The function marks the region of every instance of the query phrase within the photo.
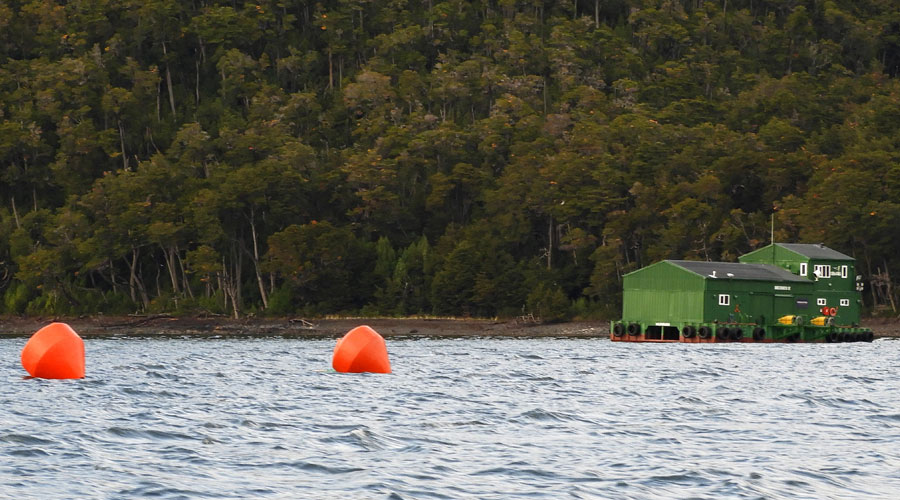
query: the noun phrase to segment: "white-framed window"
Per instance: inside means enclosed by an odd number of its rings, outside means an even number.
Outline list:
[[[840,303],[839,301],[840,306],[845,307],[849,307],[850,305],[850,300],[848,299],[840,299]]]
[[[817,305],[819,306],[823,306],[827,305],[827,302],[825,298],[817,298]]]
[[[730,305],[730,295],[726,294],[719,294],[718,297],[718,304],[722,306],[726,306]]]
[[[819,278],[831,278],[831,265],[814,265],[814,274]]]
[[[808,266],[807,268],[807,263],[801,263],[800,266],[800,270],[799,272],[800,276],[807,276],[808,272],[807,273]]]
[[[843,265],[842,267],[841,265],[841,278],[846,279],[848,276],[848,267],[847,265]]]

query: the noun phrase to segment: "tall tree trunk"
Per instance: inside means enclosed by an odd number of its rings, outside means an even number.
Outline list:
[[[239,251],[235,248],[233,251],[234,261],[234,285],[236,302],[236,306],[239,307],[242,305],[242,288],[241,283],[242,271],[243,265],[242,267],[243,260]]]
[[[223,310],[227,310],[229,298],[229,294],[226,288],[226,284],[227,270],[225,258],[223,255],[222,260],[222,273],[216,273],[218,285],[218,289],[223,291]]]
[[[15,197],[11,195],[10,199],[11,199],[12,212],[13,212],[15,224],[17,229],[21,228],[20,222],[16,207],[15,201]]]
[[[127,155],[125,147],[125,142],[124,125],[121,119],[117,116],[117,121],[119,134],[120,138],[120,147],[122,156],[123,166],[123,170],[128,171],[128,164]]]
[[[250,224],[253,247],[253,252],[252,256],[253,260],[254,268],[261,298],[263,303],[263,309],[268,309],[268,298],[265,286],[260,269],[260,263],[259,254],[257,233],[255,225],[255,211],[251,208]]]
[[[551,269],[552,263],[553,239],[553,220],[552,216],[550,216],[548,232],[548,238],[547,261],[547,270]]]
[[[196,72],[195,85],[195,104],[199,104],[200,100],[200,63],[199,59],[195,61],[195,68]]]
[[[225,298],[225,308],[227,309],[229,299],[232,305],[234,319],[239,319],[239,312],[236,288],[233,278],[228,271],[225,259],[223,258],[223,290]]]
[[[182,260],[178,246],[179,245],[175,245],[175,255],[178,261],[180,272],[181,270],[182,283],[182,287],[185,292],[186,290],[186,295],[192,299],[194,298],[193,292],[188,279],[183,260]]]
[[[162,293],[160,281],[160,275],[161,275],[159,266],[154,266],[156,272],[155,276],[156,294],[156,298],[162,297]]]
[[[167,57],[167,51],[165,42],[163,40],[162,45],[163,51],[166,67],[166,81],[168,89],[169,101],[173,119],[175,118],[176,111],[175,104],[174,93],[172,85],[171,73],[170,68]]]
[[[133,302],[138,303],[138,295],[140,298],[140,303],[144,311],[149,307],[149,297],[146,292],[144,285],[137,271],[139,254],[140,252],[139,248],[132,246],[132,258],[128,263],[130,272],[129,285],[131,298]]]
[[[329,79],[328,88],[329,90],[333,90],[333,65],[332,50],[329,46],[328,51],[328,75]]]
[[[161,122],[161,80],[157,80],[157,84],[156,107],[156,112],[157,122]]]
[[[110,268],[110,281],[112,285],[113,293],[116,294],[118,293],[117,286],[115,270],[115,266],[112,259],[108,259],[108,263]]]
[[[894,298],[893,287],[889,272],[888,264],[886,260],[883,260],[885,268],[884,276],[885,274],[886,293],[888,297],[893,313],[897,312],[896,304]]]
[[[178,295],[180,292],[180,288],[178,283],[178,279],[175,267],[175,262],[174,247],[165,247],[161,245],[159,246],[163,251],[166,264],[167,272],[169,276],[172,287],[173,294]]]
[[[135,267],[137,258],[136,249],[132,249],[132,259],[129,265],[130,274],[129,281],[129,289],[131,300],[137,304],[137,295],[135,283],[136,279]]]
[[[230,273],[224,257],[223,258],[223,272],[224,278],[223,283],[223,287],[226,297],[231,300],[233,312],[233,318],[239,319],[240,306],[242,302],[241,291],[242,262],[241,253],[238,247],[237,242],[233,242],[231,250],[231,266]]]

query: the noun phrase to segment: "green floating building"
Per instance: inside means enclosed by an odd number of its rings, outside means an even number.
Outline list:
[[[861,302],[861,286],[853,258],[819,244],[795,244],[775,243],[742,256],[738,263],[673,260],[661,261],[624,276],[622,320],[611,323],[610,338],[615,341],[652,342],[837,342],[870,341],[875,337],[872,332],[859,326]]]

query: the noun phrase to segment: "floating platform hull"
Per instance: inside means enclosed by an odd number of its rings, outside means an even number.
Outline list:
[[[610,329],[610,340],[618,342],[692,343],[833,343],[870,342],[874,340],[874,333],[868,329],[851,326],[829,326],[786,324],[764,325],[755,324],[723,323],[679,325],[665,323],[645,324],[638,322],[612,322]]]

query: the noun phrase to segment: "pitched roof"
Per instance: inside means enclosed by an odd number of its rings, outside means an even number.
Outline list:
[[[812,259],[835,260],[854,260],[853,258],[844,254],[829,248],[821,244],[802,244],[776,243],[778,246]]]
[[[717,262],[674,260],[669,260],[668,262],[694,273],[703,276],[708,279],[729,279],[740,280],[773,281],[808,282],[808,279],[793,274],[786,270],[776,266],[767,264],[734,263],[728,262]]]

